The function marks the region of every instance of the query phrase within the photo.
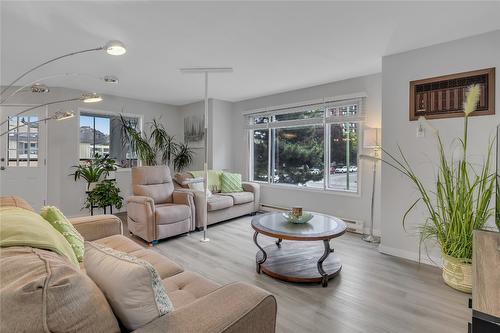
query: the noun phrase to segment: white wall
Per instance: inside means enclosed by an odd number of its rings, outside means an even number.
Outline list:
[[[232,146],[232,122],[232,113],[233,103],[216,99],[209,99],[208,108],[208,169],[222,169],[231,170],[232,166],[232,160],[231,156]],[[180,115],[183,122],[184,117],[195,115],[204,115],[204,101],[197,102],[185,105],[179,107]],[[205,148],[194,148],[195,153],[192,164],[187,168],[190,170],[203,170],[204,157]],[[184,129],[182,124],[182,134]]]
[[[212,169],[232,170],[232,145],[233,141],[232,134],[232,129],[233,125],[232,120],[233,103],[221,100],[213,99],[212,102],[212,109],[211,126],[212,140],[211,144],[212,150]]]
[[[64,121],[48,121],[48,139],[47,174],[48,204],[59,207],[67,216],[86,215],[87,211],[81,211],[85,196],[85,182],[81,180],[75,183],[73,179],[69,174],[73,172],[71,166],[78,164],[79,160],[79,118],[75,117]],[[177,107],[163,104],[148,102],[113,96],[105,95],[103,101],[95,104],[86,104],[79,102],[73,102],[49,106],[49,116],[62,108],[77,111],[81,108],[89,110],[119,113],[126,113],[135,114],[143,117],[143,122],[145,129],[154,117],[165,124],[168,133],[182,139],[181,120]],[[9,104],[38,104],[43,102],[77,97],[81,95],[80,91],[62,88],[52,88],[50,94],[37,95],[29,93],[20,94],[9,100]],[[130,193],[131,183],[130,168],[117,173],[117,183],[121,190],[121,194],[125,199]]]
[[[416,138],[417,122],[410,122],[408,114],[409,96],[409,81],[448,74],[492,67],[497,67],[496,88],[496,115],[492,116],[470,117],[469,150],[476,160],[483,158],[489,140],[494,136],[496,127],[500,121],[499,99],[500,73],[500,30],[485,34],[398,54],[384,57],[382,77],[383,104],[382,123],[383,131],[382,140],[383,146],[390,151],[395,152],[399,144],[417,172],[424,178],[427,185],[431,185],[435,176],[436,156],[435,141],[429,130],[424,138]],[[382,242],[380,248],[382,252],[404,257],[414,260],[418,259],[418,239],[416,228],[423,222],[426,215],[424,209],[420,208],[408,218],[407,233],[403,229],[401,223],[403,214],[417,197],[417,193],[410,183],[389,166],[385,165],[382,168],[382,200],[381,204],[382,232]],[[450,147],[453,139],[462,136],[463,126],[463,118],[451,118],[429,121],[432,125],[440,131],[446,149]],[[431,257],[435,258],[440,255],[436,248],[430,250]]]
[[[381,85],[382,79],[380,74],[370,75],[326,84],[238,102],[234,103],[233,120],[233,134],[232,161],[233,169],[243,174],[248,180],[248,159],[247,134],[244,128],[244,119],[243,115],[245,111],[312,100],[321,98],[361,93],[367,93],[366,104],[367,120],[365,125],[371,127],[380,127],[381,121]],[[298,205],[302,206],[306,209],[330,214],[347,219],[360,221],[365,223],[369,222],[369,215],[371,187],[371,166],[369,162],[363,161],[360,166],[360,195],[290,188],[277,185],[262,185],[261,197],[262,203],[283,207]],[[377,179],[377,187],[375,209],[375,230],[380,226],[380,212],[377,208],[379,205],[380,179]]]

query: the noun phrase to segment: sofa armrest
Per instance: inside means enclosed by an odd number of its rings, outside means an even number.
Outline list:
[[[84,238],[85,240],[90,241],[118,234],[122,234],[123,230],[122,221],[117,217],[113,215],[97,215],[93,216],[90,216],[71,218],[69,220],[77,230]]]
[[[185,193],[190,193],[192,196],[194,205],[195,217],[193,220],[195,224],[195,227],[201,227],[203,223],[204,219],[207,213],[205,208],[206,202],[205,204],[206,198],[204,192],[202,191],[190,189],[176,189],[175,193],[176,192]]]
[[[217,333],[221,332],[228,333],[270,333],[275,332],[277,307],[276,299],[269,293],[257,287],[244,283],[239,282],[227,285],[193,302],[157,319],[135,331],[136,333],[155,332],[184,333],[193,332]]]
[[[244,191],[247,192],[252,192],[254,195],[254,209],[255,211],[259,211],[260,207],[260,184],[253,182],[242,182],[242,186]]]
[[[186,205],[190,208],[191,212],[191,223],[190,230],[194,230],[195,228],[196,208],[194,200],[194,195],[192,192],[180,190],[175,190],[173,193],[173,203],[176,204]]]

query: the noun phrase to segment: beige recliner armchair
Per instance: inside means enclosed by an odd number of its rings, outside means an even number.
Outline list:
[[[132,189],[134,196],[127,197],[127,214],[128,228],[131,233],[143,239],[152,245],[156,244],[160,238],[161,239],[185,233],[194,230],[195,226],[195,210],[193,194],[188,192],[176,191],[173,184],[169,168],[165,166],[149,166],[143,167],[132,168]]]

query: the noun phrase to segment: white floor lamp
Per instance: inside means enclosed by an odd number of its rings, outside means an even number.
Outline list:
[[[372,161],[372,189],[371,194],[370,217],[370,231],[368,235],[364,234],[362,240],[373,243],[379,243],[381,238],[374,236],[373,232],[374,224],[374,206],[375,196],[376,180],[377,164],[379,160],[380,144],[380,128],[366,128],[363,133],[363,148],[371,150],[373,154],[364,154],[359,157]]]
[[[184,73],[204,74],[205,83],[204,106],[204,146],[205,150],[204,167],[204,190],[205,198],[207,198],[208,182],[208,114],[208,73],[226,73],[234,71],[231,67],[191,67],[189,68],[181,68],[180,71]],[[204,242],[209,242],[210,240],[207,236],[207,216],[208,212],[207,199],[204,199],[204,208],[205,214],[203,222],[203,238],[199,241]]]

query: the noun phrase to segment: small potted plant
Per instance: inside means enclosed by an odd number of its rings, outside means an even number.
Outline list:
[[[102,156],[96,153],[94,156],[94,158],[81,164],[72,166],[72,168],[76,169],[74,173],[70,174],[70,175],[74,176],[74,180],[76,181],[82,178],[87,182],[87,191],[91,191],[97,184],[102,178],[108,176],[110,172],[113,172],[117,170],[116,164],[114,160],[110,158],[107,154]]]
[[[439,165],[435,186],[432,190],[427,188],[415,172],[403,152],[399,149],[400,157],[395,156],[383,149],[385,156],[382,161],[393,167],[404,175],[414,184],[418,191],[419,197],[409,208],[405,213],[403,219],[403,226],[408,215],[419,203],[423,203],[428,215],[424,223],[420,227],[420,244],[427,239],[433,239],[438,243],[441,250],[443,261],[443,278],[446,284],[455,289],[465,292],[471,293],[472,257],[472,239],[474,230],[485,228],[489,219],[493,214],[493,210],[490,205],[495,187],[495,175],[491,171],[493,140],[489,143],[483,164],[479,167],[472,165],[468,160],[468,122],[470,114],[476,110],[480,92],[478,85],[474,85],[469,88],[464,106],[464,137],[458,140],[464,156],[447,158],[439,132],[435,130],[438,145]]]
[[[90,207],[104,208],[110,206],[119,209],[123,206],[123,197],[120,196],[120,189],[116,185],[114,181],[105,180],[97,184],[93,190],[88,193],[87,199],[85,203],[84,208],[92,208]]]

